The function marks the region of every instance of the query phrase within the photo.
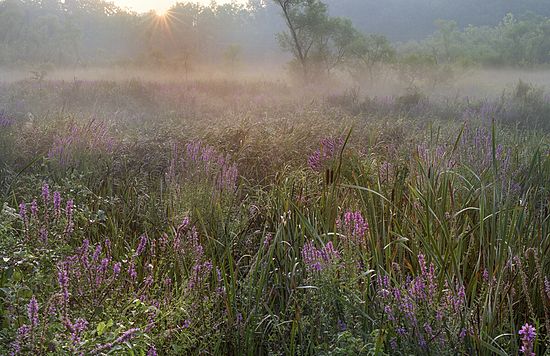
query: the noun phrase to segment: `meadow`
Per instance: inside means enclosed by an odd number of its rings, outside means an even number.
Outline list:
[[[135,79],[99,80],[30,79],[0,82],[0,354],[71,355],[149,355],[219,354],[242,355],[541,355],[550,352],[550,95],[535,85],[519,82],[495,95],[434,95],[418,90],[389,94],[366,93],[352,86],[302,87],[271,79],[193,78],[179,81]]]

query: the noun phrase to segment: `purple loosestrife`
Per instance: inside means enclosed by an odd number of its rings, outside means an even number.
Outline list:
[[[320,272],[332,264],[338,259],[340,258],[338,251],[336,251],[331,241],[328,242],[325,246],[318,250],[314,245],[313,241],[305,243],[301,251],[302,259],[306,267],[309,272]]]
[[[40,241],[44,244],[47,244],[48,240],[48,231],[45,227],[41,227],[39,231],[39,237]]]
[[[307,162],[309,167],[313,170],[319,172],[326,168],[326,165],[334,159],[338,153],[338,149],[339,150],[343,144],[343,140],[340,138],[334,138],[328,137],[321,140],[319,148],[309,155]]]
[[[336,223],[339,228],[343,230],[347,242],[356,247],[366,247],[366,236],[368,232],[369,226],[365,219],[360,211],[352,212],[353,211],[348,211],[343,214],[343,219],[338,219]]]
[[[71,332],[71,339],[74,345],[78,345],[81,341],[81,336],[83,332],[87,329],[89,324],[87,320],[82,318],[78,318],[74,323],[71,323],[69,319],[68,321],[67,319],[66,324],[67,329]]]
[[[238,169],[236,164],[223,164],[221,167],[218,179],[218,183],[217,186],[219,190],[224,190],[233,191],[237,188],[238,173]]]
[[[26,226],[28,223],[27,208],[26,203],[22,202],[19,205],[19,216],[23,221]]]
[[[13,355],[19,355],[21,352],[21,347],[24,342],[29,338],[31,332],[31,328],[27,325],[22,325],[22,326],[18,328],[16,337],[15,341],[11,344],[11,351],[10,356]]]
[[[92,260],[95,262],[99,261],[99,259],[101,255],[102,248],[100,244],[99,243],[96,247],[92,256]]]
[[[158,356],[157,351],[155,347],[156,346],[151,346],[148,351],[147,354],[147,356]]]
[[[520,350],[521,353],[528,356],[535,356],[534,349],[534,341],[536,337],[536,331],[534,327],[527,323],[526,323],[517,334],[521,335],[522,346]]]
[[[58,283],[62,293],[63,299],[63,304],[65,308],[68,306],[69,298],[69,278],[67,268],[67,266],[65,262],[60,262],[58,265]]]
[[[38,217],[38,204],[36,199],[33,199],[32,203],[31,201],[31,214],[32,218],[36,220]]]
[[[200,288],[202,286],[207,286],[208,282],[208,278],[211,273],[213,266],[210,260],[203,263],[198,262],[194,265],[192,269],[192,273],[190,279],[188,283],[188,289],[192,290]]]
[[[419,268],[418,275],[414,278],[409,275],[403,276],[399,271],[392,280],[386,275],[378,275],[376,286],[378,309],[383,321],[387,322],[390,337],[394,336],[400,345],[406,345],[408,354],[425,353],[428,349],[436,354],[455,347],[459,348],[463,347],[465,338],[463,321],[465,317],[466,307],[466,293],[463,285],[457,284],[454,288],[449,286],[446,282],[439,282],[436,276],[436,271],[433,263],[428,264],[424,255],[420,253],[417,258]],[[443,333],[438,331],[447,330]]]
[[[48,204],[50,195],[49,186],[47,183],[44,183],[42,187],[42,197],[45,207]]]
[[[67,236],[71,234],[74,230],[74,223],[73,219],[74,211],[74,204],[72,199],[69,199],[66,204],[66,208],[65,212],[66,214],[67,224],[65,229],[65,233]]]
[[[227,190],[228,191],[235,191],[237,187],[238,175],[238,169],[236,164],[231,162],[230,157],[224,155],[211,146],[205,145],[199,141],[195,141],[187,143],[184,150],[179,150],[177,146],[173,146],[170,164],[166,174],[170,181],[175,181],[178,176],[190,180],[202,180],[207,179],[217,191]]]
[[[104,257],[101,261],[99,265],[100,266],[96,266],[96,273],[95,282],[96,286],[99,286],[103,284],[105,276],[107,272],[110,261],[110,258]]]
[[[31,328],[35,329],[34,328],[38,327],[39,323],[39,318],[38,313],[39,307],[36,299],[34,295],[33,295],[27,307],[27,312],[31,327]]]
[[[68,128],[67,132],[60,134],[54,138],[54,142],[48,153],[48,158],[58,163],[63,166],[72,165],[79,163],[79,158],[78,153],[80,152],[109,153],[113,151],[114,140],[109,136],[107,125],[103,122],[93,120],[83,125],[73,125]]]
[[[133,338],[140,330],[139,328],[131,328],[125,332],[115,340],[113,342],[97,346],[91,353],[93,354],[97,354],[103,351],[109,350],[113,348],[115,345],[127,342]]]
[[[88,239],[84,239],[78,253],[78,258],[86,270],[88,270],[90,266],[89,255],[89,247],[90,243]]]
[[[128,341],[134,337],[136,333],[140,331],[140,329],[138,328],[133,328],[126,331],[119,337],[115,340],[115,344],[127,342]]]
[[[53,198],[55,217],[58,218],[59,218],[61,213],[61,195],[59,191],[55,191],[54,194],[54,198]]]
[[[128,269],[128,275],[129,275],[131,280],[135,282],[137,278],[137,273],[134,261],[132,260],[131,259]]]
[[[24,227],[25,234],[25,238],[29,239],[29,220],[27,214],[27,207],[25,203],[23,202],[19,204],[19,217],[22,219]]]
[[[122,263],[118,262],[116,263],[115,263],[113,267],[113,271],[115,278],[120,274],[121,270],[121,264]]]
[[[145,250],[148,240],[146,235],[144,233],[140,238],[139,243],[136,249],[135,256],[137,257],[141,255]]]

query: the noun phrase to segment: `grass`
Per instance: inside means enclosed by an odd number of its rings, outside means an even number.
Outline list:
[[[550,161],[544,116],[548,109],[540,91],[521,82],[515,92],[491,102],[461,98],[438,100],[416,93],[392,99],[361,98],[355,90],[338,93],[308,92],[278,84],[201,81],[170,84],[135,82],[19,82],[0,86],[0,107],[11,121],[0,130],[0,176],[3,206],[0,222],[1,268],[1,353],[75,354],[480,354],[517,354],[524,343],[537,354],[548,352],[550,289],[549,194]],[[525,323],[535,326],[536,339],[524,341],[518,332]],[[33,295],[38,300],[37,325],[27,307]],[[61,192],[62,205],[57,209],[52,201],[53,191]],[[68,198],[76,203],[72,215],[65,207]],[[51,194],[44,200],[40,189],[47,183]],[[19,212],[19,203],[26,202],[26,215]],[[232,166],[238,171],[237,182],[232,181]],[[37,200],[37,214],[32,213],[32,200]]]

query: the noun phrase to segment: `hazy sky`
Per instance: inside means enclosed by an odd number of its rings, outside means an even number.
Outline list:
[[[199,3],[207,5],[211,3],[211,0],[151,0],[113,0],[115,4],[116,4],[122,7],[126,7],[138,12],[146,12],[150,10],[154,10],[160,12],[167,9],[172,5],[177,2],[192,2]],[[217,3],[226,3],[231,2],[231,0],[216,0]],[[238,2],[246,2],[242,0]]]

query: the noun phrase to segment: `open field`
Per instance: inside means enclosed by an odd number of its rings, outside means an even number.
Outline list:
[[[343,354],[517,355],[523,346],[539,354],[549,353],[550,308],[550,97],[539,87],[547,83],[548,72],[487,71],[467,74],[446,90],[375,92],[344,84],[301,88],[277,79],[201,78],[150,80],[158,74],[113,77],[107,73],[86,76],[85,72],[54,74],[41,81],[6,76],[0,87],[0,200],[0,354],[194,354]],[[519,75],[534,86],[516,81]]]

